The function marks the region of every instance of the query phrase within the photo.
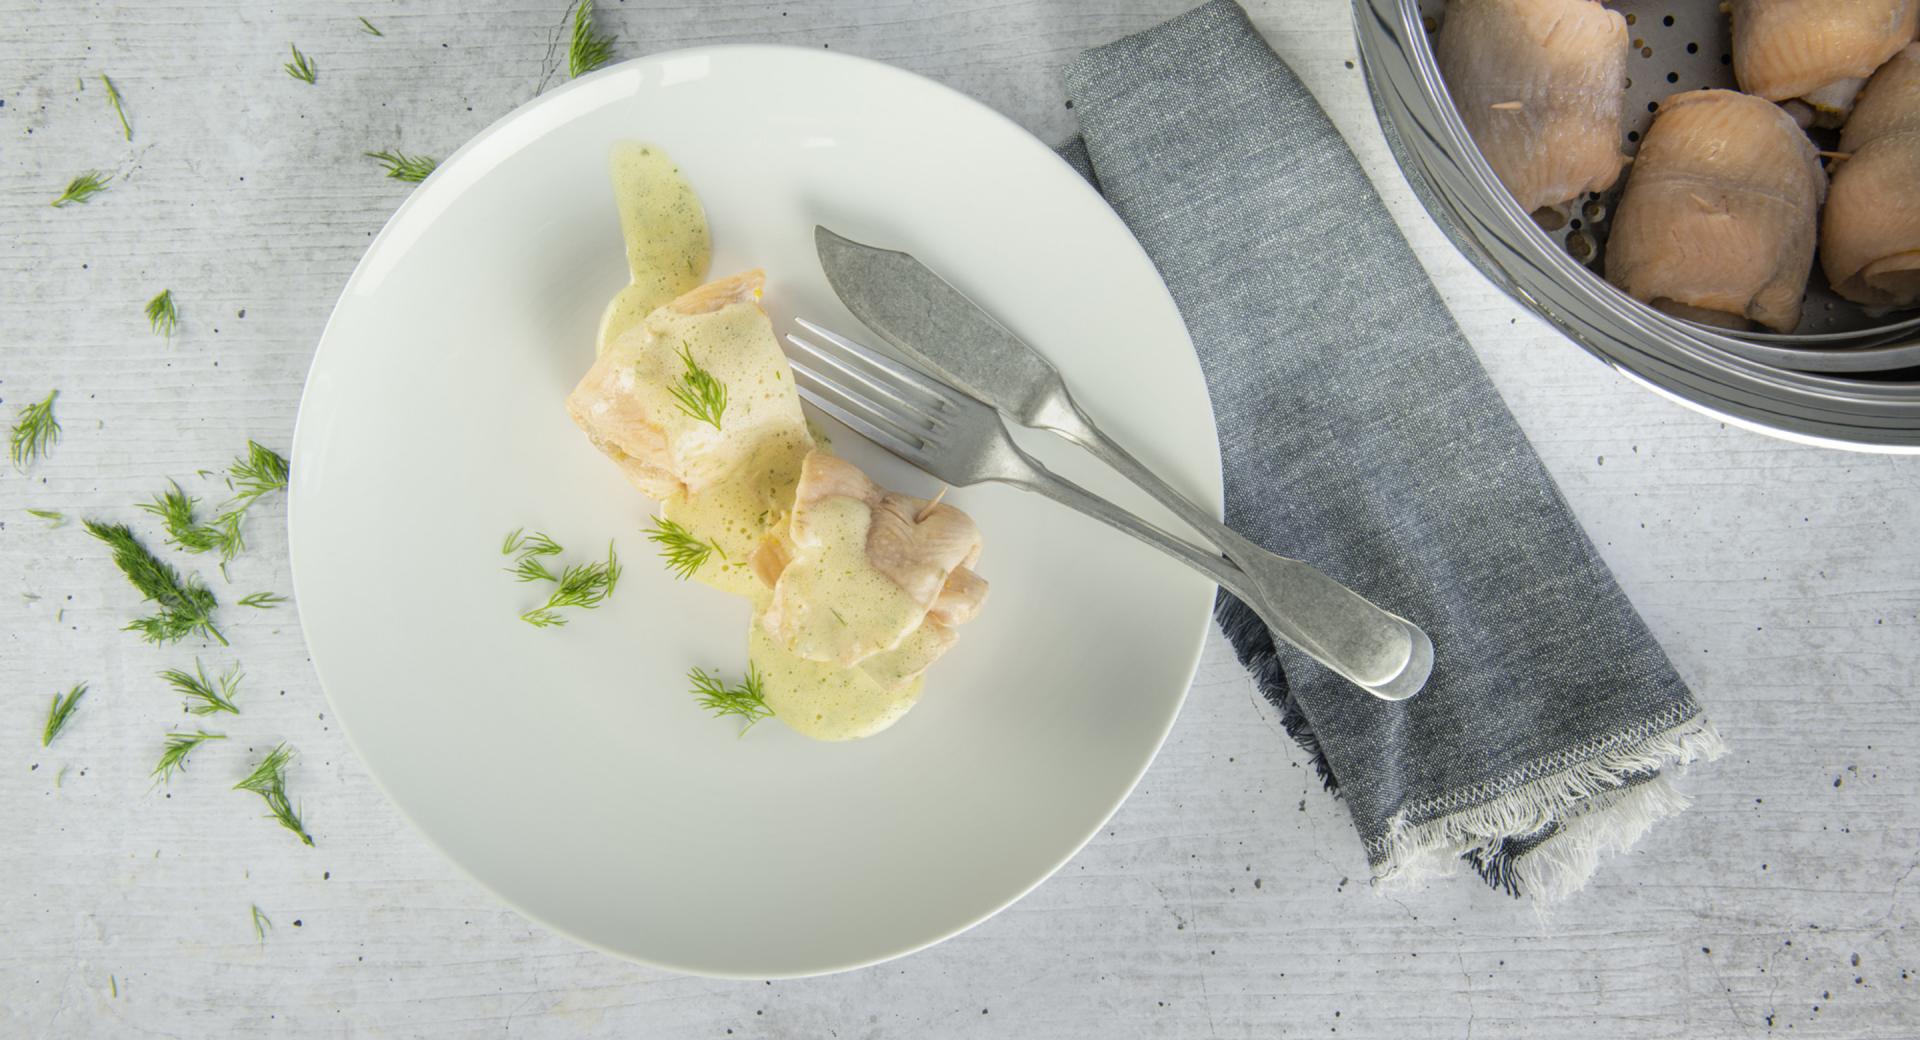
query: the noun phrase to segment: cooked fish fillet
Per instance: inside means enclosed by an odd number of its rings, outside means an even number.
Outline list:
[[[1742,90],[1776,102],[1800,97],[1816,107],[1822,125],[1837,126],[1847,116],[1860,89],[1880,65],[1915,38],[1920,19],[1920,0],[1733,0],[1731,5],[1734,69]]]
[[[974,616],[985,597],[988,585],[969,569],[981,554],[981,536],[972,519],[956,508],[894,493],[874,484],[858,467],[840,458],[817,451],[806,457],[796,493],[786,546],[764,547],[753,559],[757,572],[774,587],[771,599],[761,618],[763,626],[797,656],[851,666],[898,647],[927,622],[947,629]],[[931,648],[936,657],[952,640],[942,640]]]
[[[1823,268],[1835,291],[1846,298],[1873,307],[1905,308],[1920,303],[1920,44],[1912,44],[1881,68],[1868,85],[1843,132],[1841,150],[1851,155],[1835,171],[1822,225],[1820,255]]]
[[[1777,106],[1749,95],[1723,90],[1680,93],[1665,100],[1643,142],[1615,216],[1607,248],[1607,278],[1634,297],[1675,315],[1743,329],[1749,321],[1783,333],[1796,327],[1814,255],[1818,208],[1827,184],[1815,148],[1791,117]]]
[[[696,288],[656,310],[617,339],[596,361],[566,400],[568,411],[597,447],[615,461],[637,488],[659,500],[677,493],[697,493],[725,477],[771,440],[805,441],[805,420],[786,376],[786,362],[766,316],[757,303],[765,280],[762,271],[754,270]],[[686,376],[688,357],[717,378],[727,394],[718,425],[689,412],[674,395]]]
[[[1487,161],[1517,202],[1529,212],[1559,206],[1588,192],[1602,191],[1615,183],[1621,168],[1628,32],[1624,17],[1591,0],[1452,0],[1435,49],[1438,63],[1464,122]]]

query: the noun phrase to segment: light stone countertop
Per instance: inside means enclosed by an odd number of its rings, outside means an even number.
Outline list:
[[[249,4],[176,1],[58,4],[3,0],[0,30],[0,414],[58,387],[66,436],[47,463],[0,480],[0,1037],[122,1036],[1213,1037],[1906,1037],[1920,1035],[1920,722],[1920,460],[1811,450],[1730,428],[1656,398],[1599,364],[1491,288],[1433,228],[1391,163],[1364,91],[1346,5],[1336,0],[1266,0],[1253,16],[1346,132],[1581,521],[1734,749],[1684,782],[1696,806],[1602,868],[1586,894],[1545,916],[1466,877],[1382,893],[1370,889],[1356,835],[1214,636],[1185,711],[1160,757],[1107,829],[1050,881],[976,930],[904,960],[835,977],[766,983],[682,978],[587,951],[518,917],[431,850],[376,789],[328,716],[291,608],[227,617],[248,681],[248,728],[299,746],[294,782],[319,846],[302,850],[220,782],[147,790],[157,733],[178,717],[153,674],[180,661],[119,631],[132,604],[124,582],[80,531],[47,531],[26,507],[126,517],[165,477],[223,465],[251,437],[285,450],[314,341],[354,262],[407,191],[359,156],[383,146],[440,156],[535,94],[562,0]],[[897,64],[981,98],[1052,143],[1071,133],[1058,70],[1075,53],[1178,13],[1190,0],[832,0],[779,3],[601,2],[621,58],[686,45],[749,41],[831,47]],[[289,591],[280,496],[259,507],[234,587]],[[85,678],[94,691],[52,750],[37,746],[48,695]],[[170,348],[149,332],[140,308],[162,284],[174,288],[184,321]],[[85,207],[47,206],[69,177],[89,167],[118,172],[110,190]],[[106,71],[124,93],[135,139],[123,142],[95,76]],[[281,72],[288,40],[315,58],[322,78],[311,88]],[[274,922],[264,943],[254,939],[250,904]]]

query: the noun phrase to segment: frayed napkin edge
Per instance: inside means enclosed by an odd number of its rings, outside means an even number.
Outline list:
[[[1713,761],[1728,751],[1724,742],[1706,716],[1698,713],[1685,722],[1506,791],[1495,798],[1417,823],[1404,811],[1393,816],[1385,836],[1369,849],[1375,887],[1384,890],[1456,873],[1464,863],[1499,861],[1500,878],[1488,877],[1489,882],[1514,892],[1525,891],[1543,905],[1560,901],[1578,892],[1596,871],[1603,856],[1632,847],[1656,823],[1685,809],[1691,800],[1674,786],[1671,772],[1697,761]],[[1550,827],[1554,832],[1520,857],[1501,854],[1505,843],[1533,838]]]

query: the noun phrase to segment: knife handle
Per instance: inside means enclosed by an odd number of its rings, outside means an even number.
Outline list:
[[[1219,548],[1246,575],[1241,587],[1228,589],[1245,600],[1275,634],[1376,697],[1399,701],[1417,694],[1430,676],[1434,660],[1433,642],[1419,626],[1377,606],[1307,563],[1272,553],[1240,535],[1179,492],[1099,429],[1062,388],[1057,402],[1050,402],[1035,425],[1071,440],[1147,492]]]

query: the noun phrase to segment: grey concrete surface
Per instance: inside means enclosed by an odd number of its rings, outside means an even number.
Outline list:
[[[150,793],[145,776],[176,708],[153,674],[184,659],[121,634],[129,593],[89,540],[70,527],[48,531],[26,507],[127,516],[163,479],[221,465],[251,436],[285,449],[312,346],[347,272],[408,187],[383,178],[359,153],[388,146],[440,156],[535,93],[563,0],[243,4],[169,0],[51,5],[3,0],[0,25],[0,414],[57,387],[66,435],[47,464],[0,477],[0,1036],[1201,1037],[1912,1037],[1920,1034],[1920,729],[1913,712],[1920,657],[1920,462],[1800,448],[1723,426],[1649,395],[1581,353],[1484,283],[1431,227],[1391,165],[1364,94],[1345,6],[1337,0],[1264,0],[1251,10],[1353,142],[1575,510],[1735,749],[1685,782],[1697,805],[1606,865],[1585,895],[1545,917],[1464,877],[1382,894],[1369,888],[1357,839],[1215,637],[1179,726],[1140,787],[1101,836],[1033,895],[967,934],[897,963],[830,978],[766,983],[679,978],[584,950],[516,916],[430,850],[375,788],[330,720],[290,607],[232,619],[233,656],[248,667],[247,741],[287,738],[303,751],[292,780],[320,845],[300,850],[216,774]],[[705,42],[772,41],[849,51],[900,65],[971,93],[1050,141],[1071,131],[1058,70],[1077,51],[1175,14],[1188,0],[712,3],[602,2],[621,57]],[[280,501],[261,506],[234,587],[288,590]],[[52,750],[37,746],[48,695],[86,678],[94,693]],[[140,308],[162,284],[174,288],[185,320],[170,347],[148,331]],[[72,174],[91,167],[118,174],[109,191],[82,207],[47,206]],[[107,72],[123,91],[135,138],[123,141],[95,77]],[[293,40],[319,64],[318,85],[297,84],[279,69]],[[274,922],[263,943],[249,924],[253,904]]]

